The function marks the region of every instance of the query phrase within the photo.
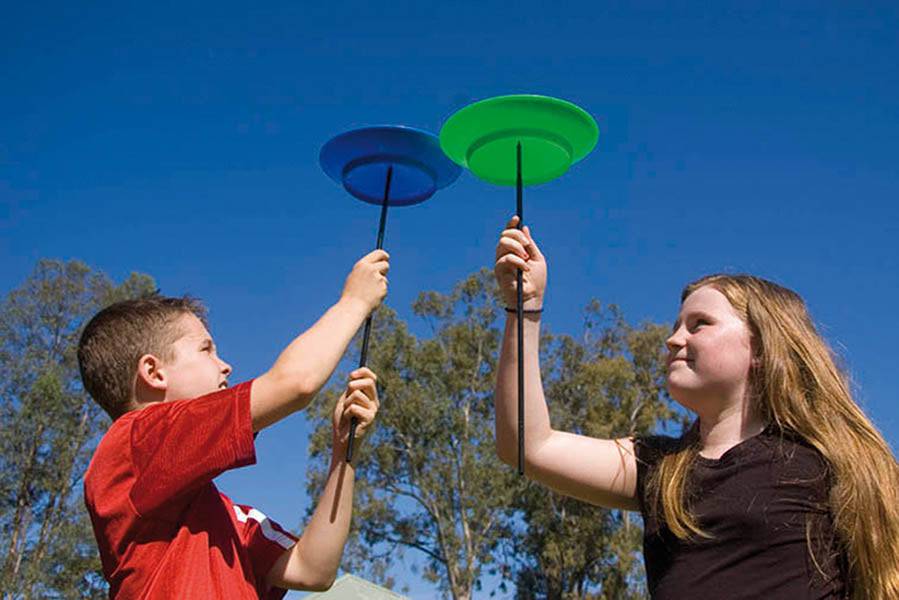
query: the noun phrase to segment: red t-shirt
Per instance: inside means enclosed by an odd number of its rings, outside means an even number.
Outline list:
[[[217,489],[211,480],[226,470],[256,463],[249,400],[252,381],[195,399],[160,403],[128,413],[115,421],[99,443],[85,477],[84,491],[111,598],[179,598],[280,599],[286,591],[270,587],[264,579],[275,562],[297,539],[253,507],[235,504]]]

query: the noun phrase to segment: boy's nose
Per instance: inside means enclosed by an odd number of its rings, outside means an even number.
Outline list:
[[[219,359],[221,364],[221,370],[223,374],[227,376],[228,375],[232,372],[232,368],[230,364],[229,364],[223,360]]]

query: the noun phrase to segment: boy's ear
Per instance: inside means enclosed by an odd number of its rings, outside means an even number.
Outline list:
[[[139,359],[137,373],[137,382],[139,386],[146,386],[152,391],[165,391],[167,388],[167,380],[165,371],[161,360],[153,354],[145,354]]]

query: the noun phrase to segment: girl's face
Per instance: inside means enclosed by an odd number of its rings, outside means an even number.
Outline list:
[[[667,385],[670,396],[683,405],[697,413],[719,409],[743,400],[746,395],[752,358],[751,335],[749,329],[722,293],[710,286],[704,286],[690,294],[683,303],[672,333],[666,342],[668,350],[667,369]]]

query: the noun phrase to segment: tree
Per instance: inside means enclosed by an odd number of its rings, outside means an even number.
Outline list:
[[[375,316],[370,365],[379,376],[380,414],[359,459],[355,516],[344,567],[392,585],[386,575],[388,563],[406,548],[420,552],[428,564],[423,575],[454,598],[469,598],[480,589],[484,573],[501,571],[505,579],[516,583],[519,597],[637,597],[642,593],[643,575],[639,553],[641,529],[637,520],[623,512],[600,509],[560,496],[520,478],[497,459],[494,448],[492,397],[501,331],[497,322],[499,311],[492,275],[485,270],[457,284],[451,294],[421,293],[412,312],[430,323],[432,338],[417,340],[393,311],[382,307]],[[661,388],[663,327],[656,325],[629,326],[614,306],[604,308],[596,301],[588,308],[583,340],[544,333],[542,344],[544,382],[555,428],[604,437],[645,432],[675,417]],[[320,492],[329,458],[330,427],[328,417],[342,388],[335,385],[311,409],[310,420],[316,425],[307,487],[312,496]]]
[[[383,579],[387,559],[408,548],[419,551],[427,561],[424,576],[456,599],[468,599],[478,589],[485,569],[496,568],[495,555],[501,540],[508,536],[513,499],[523,486],[513,472],[500,463],[494,452],[492,398],[499,334],[494,324],[497,314],[492,277],[486,270],[459,283],[450,295],[422,293],[412,310],[431,324],[434,337],[419,342],[393,312],[383,307],[375,316],[370,366],[379,376],[380,414],[359,459],[353,543],[344,566]],[[327,418],[341,389],[333,388],[324,402],[317,403],[312,417],[318,426],[313,438],[309,490],[316,494],[321,485],[329,454],[330,431]]]
[[[99,433],[109,424],[104,412],[83,391],[77,366],[77,343],[84,321],[108,303],[153,292],[156,287],[151,277],[135,273],[117,287],[104,275],[77,261],[41,260],[25,282],[9,294],[0,308],[0,418],[3,424],[0,438],[0,582],[5,597],[101,597],[106,592],[90,524],[81,500],[80,485]]]
[[[545,335],[543,370],[547,400],[554,428],[599,438],[615,439],[654,431],[659,425],[679,422],[681,414],[674,410],[664,390],[664,363],[661,350],[668,333],[664,326],[648,323],[635,328],[626,322],[616,305],[604,306],[594,299],[586,309],[583,338],[579,340],[566,336]],[[519,599],[542,597],[561,599],[576,598],[628,599],[644,597],[643,570],[639,552],[642,532],[638,517],[624,511],[602,509],[554,493],[542,486],[531,486],[516,501],[524,527],[510,540]]]

